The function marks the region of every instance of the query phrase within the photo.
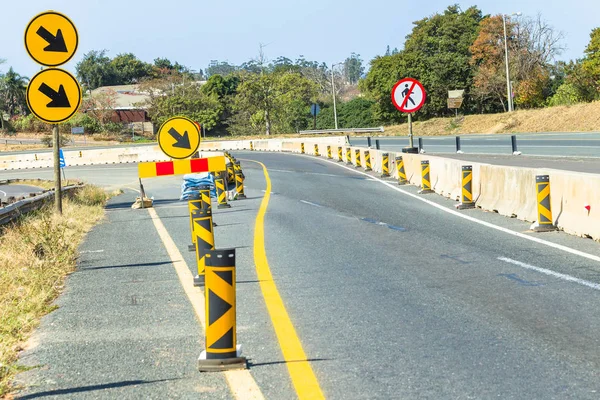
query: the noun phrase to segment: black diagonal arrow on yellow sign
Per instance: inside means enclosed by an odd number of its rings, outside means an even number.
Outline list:
[[[52,100],[51,102],[47,104],[47,107],[52,108],[58,108],[71,107],[70,103],[64,88],[64,85],[60,84],[58,91],[56,91],[45,83],[42,83],[38,90]]]
[[[40,26],[36,32],[36,34],[45,40],[49,44],[43,50],[47,52],[68,52],[63,34],[61,29],[58,29],[56,35],[54,35],[43,26]]]

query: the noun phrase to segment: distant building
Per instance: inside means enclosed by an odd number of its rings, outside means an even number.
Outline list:
[[[128,123],[143,122],[151,122],[144,105],[146,101],[150,99],[149,94],[139,91],[139,85],[132,85],[107,86],[94,89],[91,93],[91,97],[107,94],[112,95],[111,101],[115,101],[112,106],[114,113],[111,119],[114,122]]]

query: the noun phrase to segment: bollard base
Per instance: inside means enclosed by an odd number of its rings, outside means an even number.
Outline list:
[[[373,170],[370,168],[365,168],[365,172],[370,172]]]
[[[240,199],[245,199],[248,197],[244,194],[238,194],[237,198]]]
[[[193,252],[197,251],[196,250],[196,247],[193,243],[192,245],[188,245],[188,251]]]
[[[220,204],[216,207],[219,209],[224,209],[231,208],[231,205],[227,204]]]
[[[556,231],[558,228],[554,225],[541,225],[540,226],[538,222],[536,222],[530,226],[530,230],[534,231],[535,232],[547,232]]]
[[[419,153],[419,149],[416,147],[406,147],[401,149],[403,153],[408,153],[417,154]]]
[[[200,372],[216,372],[230,370],[243,369],[247,369],[247,359],[244,357],[242,357],[242,346],[237,344],[236,349],[236,357],[223,359],[207,359],[206,351],[202,351],[198,359],[198,368]]]
[[[404,185],[408,184],[408,181],[404,180],[399,180],[398,183],[398,185]]]
[[[464,152],[465,151],[459,150],[455,153],[460,154],[464,154]]]
[[[198,276],[200,275],[196,275],[194,278],[194,282],[193,283],[195,287],[203,287],[205,284],[205,277],[204,275]]]
[[[459,204],[455,206],[458,210],[471,209],[475,208],[475,203],[459,203]]]
[[[436,193],[433,190],[429,189],[422,189],[418,191],[418,194],[425,194]]]
[[[383,174],[379,177],[384,178],[388,178],[391,176],[388,174]]]
[[[511,154],[517,156],[522,154],[523,153],[519,151],[515,151]]]
[[[418,152],[421,154],[425,154],[426,153],[424,149],[422,149]]]

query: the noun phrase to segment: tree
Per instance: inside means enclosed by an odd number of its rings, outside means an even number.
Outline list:
[[[98,51],[92,50],[84,55],[82,60],[76,65],[76,72],[78,80],[80,81],[86,90],[93,90],[102,86],[110,86],[119,84],[119,78],[110,58],[106,55],[107,51],[105,50]]]
[[[511,81],[515,82],[513,89],[515,97],[515,103],[525,108],[538,107],[544,105],[549,94],[546,90],[551,83],[554,58],[562,51],[561,42],[562,34],[556,31],[550,26],[538,15],[535,19],[529,18],[524,18],[516,20],[507,20],[506,26],[507,34],[507,43],[509,50],[509,68]],[[506,110],[506,103],[507,99],[503,19],[501,15],[487,17],[481,22],[479,35],[471,47],[472,56],[471,63],[475,68],[474,93],[482,102],[494,99]]]
[[[235,108],[236,114],[229,121],[232,133],[237,134],[259,133],[263,131],[268,135],[275,132],[279,133],[288,132],[308,126],[310,104],[317,98],[317,86],[299,73],[289,72],[282,73],[265,71],[259,74],[245,73],[241,75],[241,81],[237,89],[237,95],[235,99]]]
[[[463,89],[468,93],[473,81],[472,69],[469,63],[471,56],[470,47],[477,36],[482,15],[481,11],[475,7],[462,11],[458,5],[449,7],[442,13],[415,22],[412,32],[407,36],[404,49],[396,54],[375,58],[371,63],[371,67],[366,77],[360,84],[361,90],[374,100],[373,114],[376,123],[389,123],[402,121],[403,115],[394,108],[390,99],[392,87],[400,78],[411,77],[420,80],[424,85],[428,93],[428,99],[425,105],[418,113],[417,117],[428,117],[448,115],[447,102],[448,90]],[[471,104],[467,101],[464,106],[467,111],[475,109],[475,104]]]
[[[132,84],[140,82],[140,80],[151,75],[152,66],[139,60],[133,53],[124,53],[118,55],[109,62],[117,75],[117,80],[119,84]]]
[[[581,66],[583,70],[589,77],[594,84],[596,91],[600,91],[600,28],[594,28],[590,35],[590,41],[585,50],[585,56]]]
[[[144,105],[148,107],[148,113],[153,122],[159,125],[174,115],[180,115],[185,116],[201,124],[208,130],[212,129],[219,123],[219,119],[222,114],[221,105],[216,97],[206,94],[192,81],[188,80],[183,82],[180,76],[172,75],[167,75],[160,79],[156,79],[144,82],[140,85],[140,90],[145,92],[150,96]]]
[[[354,85],[358,83],[364,72],[364,68],[362,64],[362,59],[360,58],[360,54],[352,53],[351,56],[346,59],[343,65],[344,71],[344,76],[347,82]],[[388,48],[389,51],[389,45]]]
[[[237,67],[226,62],[220,62],[217,60],[211,60],[210,64],[206,69],[206,75],[209,79],[213,75],[220,75],[225,76],[235,72],[237,69]]]
[[[374,125],[372,108],[375,103],[374,101],[359,97],[349,101],[337,104],[337,113],[339,126],[345,128],[362,128],[371,127]],[[334,127],[334,119],[333,108],[330,103],[327,107],[324,107],[317,117],[317,129],[330,129]]]
[[[14,71],[12,67],[10,67],[6,74],[2,78],[0,82],[0,95],[2,99],[3,108],[10,116],[27,113],[26,96],[26,91],[29,78],[20,75]]]

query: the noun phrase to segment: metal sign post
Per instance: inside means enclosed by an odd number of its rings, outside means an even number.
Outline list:
[[[408,125],[409,147],[404,149],[403,152],[414,153],[419,152],[414,146],[412,120],[412,113],[418,111],[424,104],[426,100],[426,92],[422,84],[414,78],[405,78],[396,83],[392,90],[392,102],[397,109],[402,112],[408,114]]]

